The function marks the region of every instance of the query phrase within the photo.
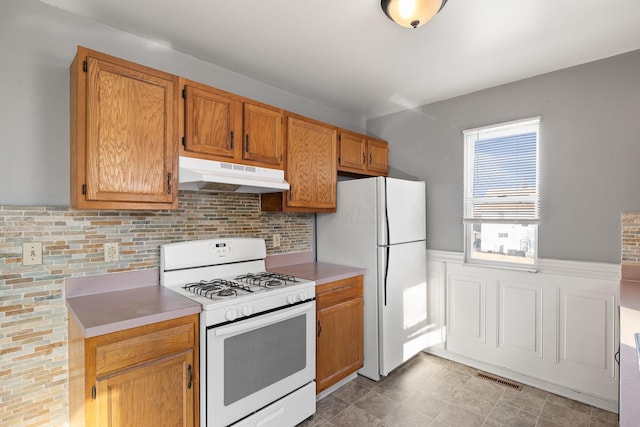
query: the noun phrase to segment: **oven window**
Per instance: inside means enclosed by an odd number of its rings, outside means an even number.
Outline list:
[[[305,368],[306,364],[306,314],[302,315],[225,339],[224,344],[224,406],[229,405],[271,385]]]

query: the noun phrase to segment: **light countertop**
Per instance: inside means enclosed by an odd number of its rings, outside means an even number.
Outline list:
[[[86,338],[88,338],[198,313],[201,311],[201,305],[159,285],[157,281],[157,270],[147,271],[117,273],[92,277],[75,278],[68,283],[66,302],[70,315],[74,317]]]
[[[268,271],[291,275],[309,280],[313,280],[319,285],[349,278],[365,274],[366,270],[361,268],[352,267],[320,262],[304,262],[306,263],[295,264],[269,268]]]

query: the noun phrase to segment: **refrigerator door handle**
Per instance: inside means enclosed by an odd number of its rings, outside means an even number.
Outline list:
[[[387,306],[387,284],[388,280],[389,264],[390,246],[386,246],[385,268],[384,283],[384,306]]]

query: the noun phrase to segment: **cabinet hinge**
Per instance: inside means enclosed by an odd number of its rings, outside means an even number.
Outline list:
[[[91,396],[92,400],[95,400],[96,398],[96,389],[95,385],[93,386],[92,387],[91,392]]]
[[[86,60],[84,61],[83,62],[83,72],[87,72],[88,70],[88,64]]]
[[[186,99],[186,88],[183,88],[182,93],[182,98]]]
[[[85,195],[87,194],[86,184],[82,184],[82,194]]]

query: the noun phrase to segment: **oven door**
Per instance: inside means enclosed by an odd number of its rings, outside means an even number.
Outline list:
[[[206,381],[206,426],[211,427],[226,426],[245,417],[313,381],[315,377],[315,301],[305,303],[234,323],[218,327],[211,327],[207,330]],[[301,420],[311,415],[313,412],[302,416]]]

